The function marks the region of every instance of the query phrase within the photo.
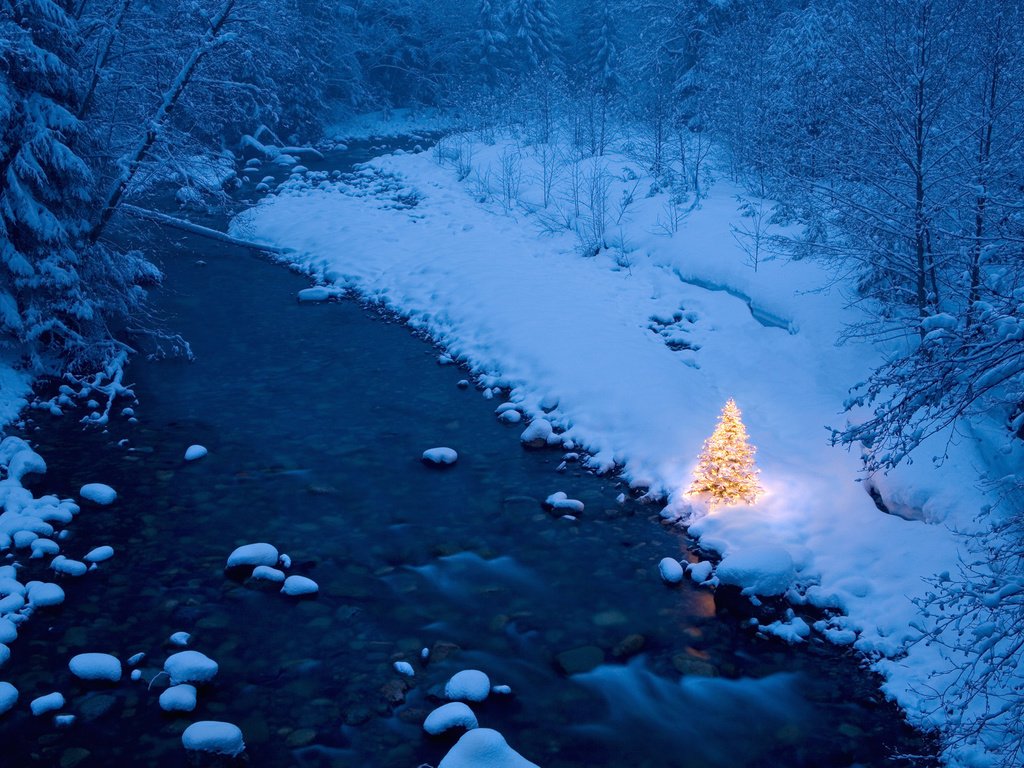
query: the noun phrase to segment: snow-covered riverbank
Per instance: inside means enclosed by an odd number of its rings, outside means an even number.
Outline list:
[[[790,599],[842,611],[816,628],[836,643],[853,643],[887,677],[886,689],[919,725],[941,725],[931,701],[917,694],[943,666],[936,646],[904,645],[921,635],[913,599],[926,593],[925,578],[955,566],[959,547],[950,527],[969,528],[986,499],[974,489],[979,450],[961,437],[940,472],[931,467],[927,445],[917,463],[876,482],[886,505],[912,519],[879,512],[858,475],[859,456],[829,446],[826,426],[843,426],[842,401],[883,352],[867,345],[834,345],[839,330],[857,317],[824,271],[810,262],[763,261],[752,267],[749,237],[733,235],[752,224],[740,215],[739,190],[719,181],[696,211],[683,218],[637,164],[621,156],[552,165],[540,149],[501,141],[490,145],[466,139],[436,150],[373,160],[353,181],[313,184],[299,177],[234,223],[234,232],[292,249],[294,262],[324,281],[347,286],[401,314],[475,372],[483,386],[509,388],[512,402],[536,424],[550,422],[567,450],[585,449],[597,470],[619,469],[633,484],[669,498],[669,510],[690,514],[684,492],[701,446],[727,398],[735,397],[757,450],[766,494],[756,506],[722,508],[695,521],[689,530],[741,574],[749,564],[748,584],[788,582]],[[604,217],[607,249],[591,257],[580,254],[598,215]],[[799,640],[807,626],[795,619],[765,630]]]

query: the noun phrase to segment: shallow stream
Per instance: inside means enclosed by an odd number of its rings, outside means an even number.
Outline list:
[[[656,565],[663,556],[688,557],[683,532],[658,525],[656,508],[615,498],[627,489],[613,478],[596,478],[571,463],[561,473],[562,451],[525,451],[517,441],[523,425],[503,426],[477,388],[456,386],[468,374],[437,363],[438,351],[398,323],[352,301],[300,305],[294,297],[308,280],[241,250],[155,229],[147,244],[168,275],[154,302],[161,323],[190,339],[197,360],[134,361],[128,373],[138,399],[135,423],[119,415],[104,432],[82,428],[75,416],[39,416],[26,433],[50,466],[37,488],[72,497],[84,482],[108,482],[120,496],[110,508],[87,507],[70,526],[69,555],[106,543],[116,548],[114,559],[78,580],[62,582],[69,596],[63,608],[37,615],[24,627],[2,676],[20,688],[24,702],[55,689],[63,691],[79,720],[68,729],[56,729],[50,717],[32,718],[23,705],[0,721],[3,766],[185,766],[179,733],[195,719],[227,720],[243,728],[251,766],[368,766],[406,768],[438,763],[455,738],[431,739],[420,728],[448,677],[459,669],[478,668],[514,693],[494,696],[476,709],[481,725],[499,730],[516,750],[544,768],[690,766],[706,768],[924,765],[924,760],[891,758],[931,751],[927,741],[907,727],[854,655],[816,641],[798,648],[760,638],[747,625],[743,604],[687,583],[673,589],[661,584]],[[166,640],[176,631],[191,632],[190,646],[220,662],[220,672],[192,715],[165,715],[144,681],[97,687],[72,680],[66,661],[79,652],[145,653],[144,680],[152,678],[173,649]],[[224,575],[225,558],[239,543],[271,541],[321,587],[317,598],[296,600]],[[575,522],[548,515],[540,502],[559,489],[586,503],[585,513]],[[423,449],[444,445],[459,450],[460,461],[450,469],[429,469],[419,461]],[[193,442],[209,447],[209,456],[186,465],[182,453]],[[414,679],[398,676],[391,664],[404,658],[417,669]]]

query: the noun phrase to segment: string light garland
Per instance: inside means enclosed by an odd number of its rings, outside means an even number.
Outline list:
[[[753,504],[764,491],[757,481],[760,470],[756,467],[754,456],[756,449],[750,442],[738,407],[731,397],[723,408],[714,432],[704,443],[694,474],[694,479],[686,495],[706,498],[711,508],[721,505],[739,504]]]

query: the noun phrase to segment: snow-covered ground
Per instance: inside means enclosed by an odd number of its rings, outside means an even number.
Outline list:
[[[547,420],[567,450],[584,450],[595,470],[619,470],[635,486],[668,499],[669,513],[694,514],[684,496],[699,451],[728,397],[736,398],[757,453],[765,495],[753,507],[722,507],[693,519],[689,531],[724,559],[718,569],[732,581],[787,593],[791,600],[837,610],[835,617],[814,627],[834,642],[855,645],[887,679],[886,689],[918,724],[941,724],[917,691],[934,683],[929,676],[943,666],[935,646],[905,644],[921,635],[913,599],[926,593],[925,577],[956,567],[959,544],[950,528],[969,528],[986,500],[973,484],[981,461],[978,446],[961,437],[939,472],[931,464],[928,444],[916,463],[875,481],[885,501],[905,517],[879,512],[861,481],[859,455],[829,445],[828,426],[843,426],[842,404],[850,386],[863,379],[884,351],[863,344],[835,345],[844,325],[858,319],[827,272],[814,262],[773,260],[751,265],[751,237],[733,235],[754,225],[740,214],[742,190],[718,180],[696,210],[682,217],[639,164],[621,155],[569,162],[563,148],[527,146],[508,139],[489,143],[463,136],[430,151],[377,158],[350,180],[297,179],[234,222],[234,233],[292,249],[291,259],[322,282],[346,287],[399,313],[474,371],[481,386],[506,388],[534,431]],[[808,627],[796,617],[762,629],[799,642]],[[607,250],[584,256],[603,217]]]

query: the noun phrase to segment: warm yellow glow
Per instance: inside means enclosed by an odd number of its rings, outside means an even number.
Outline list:
[[[759,471],[755,465],[754,456],[756,449],[751,445],[739,410],[731,397],[723,409],[713,434],[705,441],[694,474],[694,479],[686,495],[707,498],[710,507],[738,503],[753,504],[764,491],[758,483]]]

